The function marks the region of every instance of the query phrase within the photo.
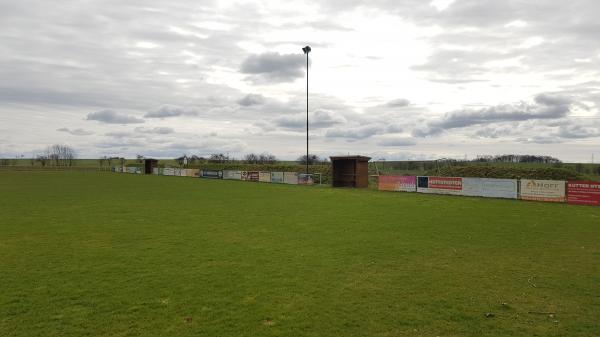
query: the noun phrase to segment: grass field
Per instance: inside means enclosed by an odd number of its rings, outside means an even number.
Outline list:
[[[71,172],[0,172],[0,336],[460,336],[600,336],[600,208],[517,201],[266,184],[170,177]]]

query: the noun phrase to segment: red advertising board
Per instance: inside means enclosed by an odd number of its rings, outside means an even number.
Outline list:
[[[572,204],[587,205],[591,205],[600,206],[600,182],[584,181],[568,181],[567,186],[567,199],[568,203]]]
[[[383,175],[379,176],[378,187],[379,190],[388,191],[399,191],[416,192],[416,176],[395,176],[391,175],[387,176]]]
[[[428,188],[443,189],[450,190],[462,190],[462,178],[458,177],[429,177]]]
[[[259,180],[259,172],[257,171],[248,171],[247,174],[247,180],[250,181],[254,181],[258,182]]]

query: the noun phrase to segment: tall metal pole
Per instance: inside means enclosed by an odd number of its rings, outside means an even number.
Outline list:
[[[309,54],[307,51],[306,56],[306,65],[307,73],[306,80],[307,78],[306,87],[306,149],[306,173],[308,176],[309,170],[308,166],[309,164],[309,121],[308,104],[309,74]]]
[[[306,55],[306,173],[308,176],[309,171],[308,167],[309,163],[309,129],[308,102],[309,76],[309,55],[307,55],[311,52],[311,48],[310,46],[306,46],[302,48],[303,51]]]

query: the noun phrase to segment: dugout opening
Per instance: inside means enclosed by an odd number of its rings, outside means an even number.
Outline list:
[[[334,157],[330,157],[332,164],[332,187],[341,187],[364,188],[368,187],[369,182],[368,179],[368,162],[372,158],[364,156],[336,156]]]
[[[158,167],[158,160],[154,159],[144,159],[144,174],[153,174],[153,168]]]

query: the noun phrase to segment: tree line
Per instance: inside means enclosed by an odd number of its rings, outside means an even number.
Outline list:
[[[488,155],[480,155],[471,161],[473,162],[496,163],[534,163],[555,164],[562,163],[562,161],[556,158],[550,156],[530,155],[504,154],[506,155],[498,155],[494,156]]]
[[[206,163],[216,163],[220,164],[231,163],[257,164],[266,165],[271,165],[279,163],[280,161],[276,156],[270,153],[260,153],[262,154],[251,153],[244,155],[241,160],[239,160],[232,158],[227,154],[221,153],[213,153],[206,157],[194,155],[184,155],[173,159],[181,166],[192,165]],[[313,154],[308,156],[308,164],[311,165],[323,165],[328,163],[328,159],[323,157],[323,158]],[[296,163],[304,165],[307,163],[307,156],[304,155],[297,158]]]

